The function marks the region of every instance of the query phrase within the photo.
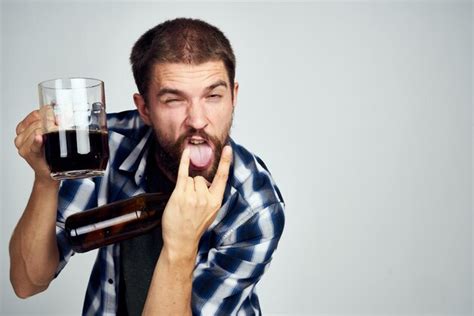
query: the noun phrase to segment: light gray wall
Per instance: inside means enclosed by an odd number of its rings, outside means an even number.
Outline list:
[[[105,80],[108,112],[133,108],[131,95],[136,91],[128,62],[129,51],[135,40],[147,29],[166,19],[180,16],[199,17],[220,27],[232,41],[238,60],[237,79],[240,83],[240,93],[233,131],[234,138],[261,156],[271,170],[287,201],[287,224],[273,263],[258,287],[265,314],[360,315],[472,315],[472,150],[472,4],[468,2],[400,2],[236,3],[146,3],[84,2],[77,4],[11,1],[2,4],[2,30],[1,185],[1,315],[79,315],[94,254],[76,255],[46,292],[24,301],[15,298],[8,280],[8,240],[28,198],[33,175],[26,163],[19,158],[13,145],[14,129],[18,121],[37,106],[36,84],[42,80],[62,76],[92,76]]]

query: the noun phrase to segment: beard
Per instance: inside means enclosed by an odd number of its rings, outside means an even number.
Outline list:
[[[193,136],[198,136],[213,144],[213,161],[210,167],[204,170],[195,170],[190,167],[189,174],[190,177],[203,176],[210,184],[213,181],[220,161],[223,147],[230,142],[230,130],[232,123],[232,118],[223,134],[219,137],[209,135],[202,130],[191,128],[182,135],[174,142],[168,140],[155,129],[155,136],[156,140],[155,145],[155,156],[160,167],[164,169],[165,173],[169,174],[176,178],[178,173],[181,157],[187,143],[187,139]]]

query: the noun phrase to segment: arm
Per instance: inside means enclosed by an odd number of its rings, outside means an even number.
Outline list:
[[[59,260],[58,250],[56,240],[55,227],[59,182],[52,180],[49,176],[49,169],[44,158],[42,150],[41,121],[38,111],[33,111],[17,126],[15,144],[20,155],[28,162],[35,172],[35,179],[28,203],[12,235],[9,246],[10,260],[10,280],[17,296],[25,298],[45,290],[54,277]]]
[[[254,214],[234,225],[228,222],[223,224],[227,232],[231,232],[204,256],[200,257],[194,272],[192,303],[193,315],[197,316],[204,315],[261,315],[259,301],[254,288],[267,270],[272,260],[273,254],[277,247],[284,228],[284,202],[276,202],[267,206],[251,210],[239,210],[239,213]]]
[[[233,231],[219,247],[210,250],[208,256],[202,258],[197,266],[183,266],[166,258],[166,250],[161,251],[160,260],[164,260],[157,265],[154,278],[151,282],[156,282],[162,292],[161,296],[172,306],[181,301],[186,302],[192,302],[192,311],[184,310],[176,315],[229,315],[245,312],[244,315],[256,315],[261,314],[258,300],[253,291],[255,286],[269,267],[273,254],[277,247],[284,228],[284,203],[276,203],[255,211],[254,215],[236,228]],[[168,294],[174,293],[182,293],[181,297],[174,297],[176,302],[170,301],[173,297]],[[158,297],[158,291],[154,293],[149,293],[149,297]],[[189,270],[194,277],[188,275]],[[165,266],[162,272],[158,270]],[[191,298],[186,294],[191,293]]]
[[[55,183],[50,184],[35,181],[30,198],[25,210],[14,231],[9,245],[10,259],[10,279],[16,294],[21,298],[25,298],[45,290],[53,278],[59,262],[58,250],[56,240],[55,225],[58,185]]]
[[[232,154],[230,146],[225,146],[223,151],[217,172],[212,184],[208,189],[206,181],[203,177],[192,178],[188,176],[189,162],[189,149],[184,150],[179,167],[177,183],[163,214],[162,223],[163,247],[155,269],[146,300],[143,315],[192,315],[191,300],[193,273],[199,241],[202,235],[213,221],[220,208],[227,180]]]
[[[179,258],[174,256],[164,247],[163,247],[153,275],[144,310],[143,315],[192,315],[191,310],[192,277],[196,255],[194,254],[187,258],[183,257]]]

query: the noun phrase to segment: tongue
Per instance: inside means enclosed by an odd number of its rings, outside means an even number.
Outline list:
[[[197,167],[198,168],[202,168],[207,166],[210,164],[212,157],[212,149],[208,144],[202,143],[204,144],[194,145],[190,144],[189,146],[190,150],[190,160],[193,166]]]

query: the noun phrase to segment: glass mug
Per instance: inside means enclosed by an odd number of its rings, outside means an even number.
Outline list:
[[[41,82],[38,86],[39,91],[40,113],[42,119],[44,151],[46,160],[51,171],[51,177],[57,180],[86,178],[87,177],[103,176],[109,159],[108,136],[105,107],[104,83],[100,80],[89,78],[62,78]]]

